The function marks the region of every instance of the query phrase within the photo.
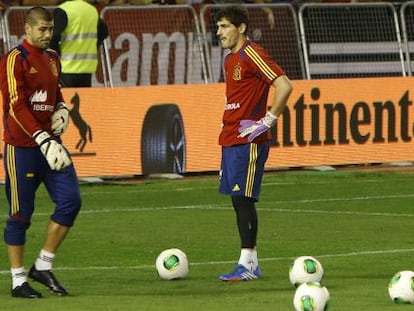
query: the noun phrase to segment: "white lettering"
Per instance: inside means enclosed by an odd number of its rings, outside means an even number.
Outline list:
[[[225,105],[225,110],[235,110],[240,108],[240,103],[229,103]]]
[[[154,77],[156,77],[155,84],[161,85],[169,83],[169,73],[170,61],[174,67],[173,78],[173,84],[196,83],[204,83],[201,56],[201,48],[198,41],[194,39],[194,33],[173,32],[170,36],[163,32],[154,34],[148,33],[142,33],[142,43],[133,33],[123,33],[114,39],[113,47],[107,46],[114,52],[123,52],[116,58],[111,67],[112,78],[114,86],[124,86],[147,85],[154,84]],[[153,59],[156,53],[157,57],[155,63]],[[154,62],[156,65],[156,72],[153,66]],[[124,52],[126,45],[129,49]]]
[[[30,101],[32,108],[33,111],[49,111],[53,112],[54,111],[54,107],[53,105],[45,104],[46,101],[47,103],[48,98],[48,94],[46,90],[36,90],[30,97]]]
[[[178,32],[173,32],[169,38],[166,33],[158,33],[154,35],[150,34],[143,34],[143,53],[141,69],[141,78],[140,85],[151,85],[151,66],[153,59],[153,54],[154,46],[158,46],[158,51],[157,64],[158,70],[157,75],[158,79],[157,84],[162,85],[168,84],[168,79],[170,56],[171,43],[175,43],[174,64],[174,84],[183,84],[185,77],[185,69],[186,41],[184,35]]]
[[[53,112],[54,110],[54,106],[50,105],[42,104],[36,104],[32,105],[32,107],[33,111],[49,111]]]
[[[129,49],[127,52],[123,53],[117,58],[113,64],[112,69],[112,73],[114,86],[133,86],[138,85],[138,70],[139,42],[134,34],[128,33],[124,33],[116,38],[114,44],[116,49],[122,50],[122,45],[128,45]],[[126,76],[123,76],[122,72],[126,69]]]

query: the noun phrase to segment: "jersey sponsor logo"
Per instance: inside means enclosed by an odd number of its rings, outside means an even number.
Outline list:
[[[240,108],[240,103],[229,103],[225,105],[225,109],[226,111],[229,110],[235,110]]]
[[[38,104],[33,104],[32,107],[33,111],[49,111],[53,112],[54,111],[54,107],[52,105]]]
[[[48,95],[46,90],[37,90],[31,95],[30,100],[30,101],[33,105],[33,103],[38,102],[43,103],[47,101],[47,95]]]
[[[54,107],[53,105],[45,104],[47,101],[48,95],[46,90],[36,90],[30,97],[30,101],[32,108],[33,111],[54,111]]]
[[[238,81],[242,79],[241,74],[242,69],[239,63],[233,68],[233,76],[232,74],[233,80]]]

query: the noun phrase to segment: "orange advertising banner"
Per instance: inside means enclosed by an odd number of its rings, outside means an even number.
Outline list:
[[[218,138],[225,101],[225,84],[148,86],[121,88],[68,88],[63,90],[71,115],[70,125],[63,137],[64,143],[72,155],[79,177],[111,177],[157,173],[176,173],[214,171],[219,170],[221,155]],[[375,78],[293,81],[294,91],[291,96],[288,106],[273,132],[273,140],[267,168],[294,167],[324,165],[336,165],[414,161],[414,146],[413,142],[414,120],[412,101],[414,78]],[[1,170],[0,178],[5,176]]]

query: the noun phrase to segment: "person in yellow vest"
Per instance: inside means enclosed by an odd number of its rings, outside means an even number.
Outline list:
[[[98,64],[98,54],[99,48],[103,41],[108,35],[108,29],[107,25],[99,15],[96,7],[84,0],[71,0],[67,1],[58,1],[59,5],[53,12],[54,18],[54,29],[50,47],[58,52],[60,56],[62,65],[61,83],[62,87],[88,87],[92,86],[92,74],[96,73]]]

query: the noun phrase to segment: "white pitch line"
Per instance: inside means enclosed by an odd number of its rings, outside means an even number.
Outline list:
[[[274,212],[295,213],[301,213],[328,214],[339,215],[362,216],[370,216],[393,217],[414,217],[414,214],[408,214],[404,213],[404,214],[393,213],[371,212],[359,212],[343,211],[335,210],[337,211],[317,210],[295,209],[289,209],[269,208],[262,208],[257,210],[262,211]]]
[[[262,203],[258,204],[258,211],[274,212],[293,213],[329,214],[338,215],[371,216],[394,217],[414,217],[414,214],[406,213],[368,212],[363,212],[345,211],[337,210],[333,211],[325,210],[303,209],[275,208],[262,207],[265,206],[283,204],[300,204],[317,201],[318,202],[342,200],[348,200],[346,199],[328,199],[326,200],[309,200],[287,201],[278,201]],[[132,208],[121,208],[107,209],[91,210],[83,209],[79,212],[86,215],[91,214],[125,213],[132,213],[154,211],[190,210],[232,210],[232,207],[228,204],[222,204],[212,205],[209,204],[205,205],[172,206],[149,207],[141,208],[140,207]],[[413,197],[414,195],[401,195],[387,196],[387,198],[404,197]],[[51,213],[46,213],[35,213],[34,216],[49,216]],[[370,197],[361,197],[359,198],[352,198],[356,200],[368,200]],[[381,197],[375,197],[375,199],[384,199],[385,196]]]
[[[262,186],[284,185],[317,185],[330,184],[328,185],[336,184],[340,183],[342,185],[344,184],[344,180],[339,180],[335,182],[329,181],[307,181],[299,180],[301,181],[283,182],[264,182],[263,181]],[[360,183],[362,184],[367,183],[382,183],[385,181],[381,180],[376,180],[373,179],[369,180],[353,180],[352,182],[348,182],[353,184]]]
[[[276,186],[293,185],[312,185],[328,184],[330,185],[340,183],[342,186],[345,182],[341,180],[336,182],[334,181],[300,181],[286,182],[282,181],[278,182],[263,182],[261,187],[273,186],[278,185]],[[218,189],[218,182],[217,185],[208,186],[193,188],[195,187],[170,188],[166,190],[173,191],[188,191],[199,190],[214,189]],[[140,187],[142,188],[137,188],[129,189],[127,188],[122,192],[127,193],[138,193],[159,192],[159,189],[150,189]],[[81,193],[83,195],[110,195],[119,193],[120,192],[115,190],[111,191],[88,191],[86,190]],[[363,184],[368,183],[382,182],[382,180],[374,180],[360,180],[352,181],[352,184],[359,183]],[[123,186],[121,184],[117,186]]]
[[[379,200],[401,198],[410,198],[414,197],[414,193],[412,194],[388,195],[384,196],[374,196],[352,197],[347,197],[349,198],[344,197],[332,198],[310,199],[293,200],[281,201],[267,202],[262,204],[271,204],[276,203],[274,204],[293,203],[305,203],[326,202],[347,201],[371,200]]]
[[[414,247],[409,249],[402,249],[380,250],[371,250],[356,252],[341,253],[331,254],[327,254],[313,255],[314,257],[319,258],[326,258],[347,257],[368,256],[375,255],[392,254],[407,253],[414,252]],[[76,267],[57,267],[53,270],[69,271],[94,270],[110,270],[133,269],[141,270],[144,269],[154,269],[156,265],[139,265],[135,266],[98,266]],[[189,264],[192,266],[217,265],[234,263],[234,260],[230,261],[221,261],[199,262],[195,262]],[[272,258],[260,258],[260,261],[264,261],[268,262],[275,261],[291,261],[296,257],[274,257]],[[8,274],[11,272],[8,270],[0,270],[0,274]]]

